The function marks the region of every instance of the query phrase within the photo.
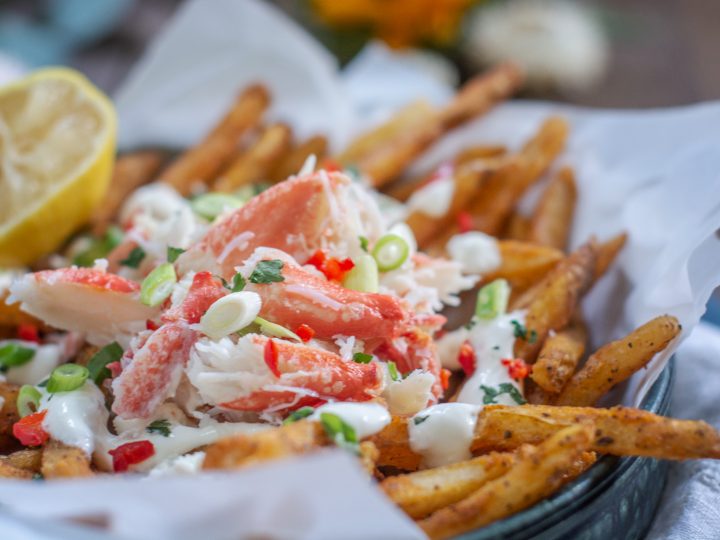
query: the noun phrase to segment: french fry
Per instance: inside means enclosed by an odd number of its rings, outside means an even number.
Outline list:
[[[21,324],[29,324],[41,328],[46,328],[46,325],[41,321],[26,313],[20,309],[20,303],[16,303],[11,305],[6,304],[6,300],[9,295],[8,291],[0,291],[0,327],[7,327],[13,329],[14,333],[15,328]]]
[[[590,285],[595,266],[595,245],[593,240],[579,248],[556,266],[543,282],[536,295],[529,304],[525,320],[525,336],[516,338],[514,349],[515,355],[530,363],[534,362],[550,330],[561,329],[567,325],[576,309],[579,300]]]
[[[442,127],[446,130],[457,126],[483,114],[498,103],[508,98],[518,90],[522,83],[523,77],[521,72],[516,65],[509,63],[504,63],[496,66],[487,72],[476,76],[465,84],[450,103],[441,112]]]
[[[222,439],[208,446],[203,465],[203,469],[236,469],[263,462],[290,456],[303,454],[329,443],[319,422],[299,421],[272,429],[249,434],[242,434]]]
[[[205,138],[201,143],[185,152],[163,171],[159,180],[172,186],[183,195],[189,194],[196,182],[211,182],[233,153],[241,137],[256,127],[270,102],[269,93],[264,86],[256,84],[248,87],[236,99],[231,109]]]
[[[573,172],[571,168],[562,168],[545,189],[536,207],[531,220],[528,241],[562,250],[566,248],[571,228],[577,197],[577,189]]]
[[[623,407],[604,408],[530,405],[514,406],[488,405],[479,414],[471,450],[476,454],[494,451],[511,451],[525,444],[537,444],[559,430],[579,422],[590,421],[595,425],[594,438],[590,449],[599,453],[621,456],[641,456],[675,460],[713,458],[720,459],[720,433],[704,422],[666,418],[643,410]]]
[[[377,460],[379,457],[379,452],[374,444],[369,441],[364,441],[359,444],[359,456],[361,465],[369,475],[373,476],[376,471]]]
[[[19,391],[19,386],[5,382],[0,382],[0,396],[2,404],[0,408],[0,434],[9,436],[12,432],[12,425],[20,419],[16,403]]]
[[[598,281],[607,271],[614,261],[626,243],[627,237],[627,233],[622,233],[605,242],[598,244],[597,249],[597,258],[593,281],[594,282]]]
[[[8,463],[4,460],[0,458],[0,478],[15,479],[31,479],[34,473],[30,471],[16,467]]]
[[[92,234],[99,235],[103,234],[117,213],[128,196],[137,188],[151,181],[165,159],[163,151],[145,150],[125,154],[120,156],[116,160],[110,185],[107,193],[102,203],[95,211],[91,219]]]
[[[36,473],[40,471],[42,460],[42,449],[38,448],[34,448],[30,449],[25,449],[16,451],[4,457],[0,457],[0,460],[14,467]]]
[[[547,337],[541,349],[530,376],[535,383],[548,393],[559,394],[573,375],[584,353],[587,340],[587,331],[583,322],[577,319],[566,328]]]
[[[250,147],[233,161],[214,184],[214,189],[223,192],[230,192],[250,183],[262,180],[267,180],[271,169],[289,149],[292,134],[290,128],[284,124],[274,124],[267,127]]]
[[[476,146],[468,147],[457,154],[453,160],[456,167],[458,167],[474,161],[501,157],[507,153],[507,148],[502,145],[478,145]]]
[[[524,242],[528,241],[530,225],[530,219],[516,210],[513,211],[508,219],[504,229],[500,237],[509,240],[514,240]]]
[[[514,290],[523,290],[542,279],[545,275],[563,259],[563,253],[555,248],[511,240],[499,240],[498,245],[501,257],[501,263],[499,267],[483,276],[483,282],[489,282],[499,278],[506,279],[512,286]]]
[[[378,433],[368,439],[373,442],[379,451],[379,455],[377,465],[380,467],[390,467],[405,471],[415,471],[419,469],[422,461],[422,457],[411,450],[409,446],[408,437],[407,418],[395,416],[393,416],[391,422]]]
[[[664,350],[667,346],[681,331],[681,326],[675,317],[665,315],[652,320],[633,331],[622,339],[606,344],[591,355],[583,367],[573,376],[560,394],[557,401],[557,405],[591,406],[595,403],[614,386],[627,379],[634,373],[643,367],[660,351]]]
[[[317,163],[320,163],[325,156],[327,151],[328,142],[326,137],[321,135],[317,135],[309,138],[293,148],[274,166],[268,176],[269,180],[275,182],[281,181],[299,172],[310,155],[315,155],[317,159]]]
[[[45,479],[73,478],[93,476],[94,474],[90,467],[90,459],[82,449],[64,444],[58,441],[52,440],[43,447],[41,466],[41,473]]]
[[[519,453],[516,464],[505,474],[485,484],[472,494],[458,502],[436,512],[417,523],[432,539],[443,539],[452,537],[488,524],[520,511],[530,506],[551,494],[566,482],[577,461],[587,449],[592,437],[592,425],[578,425],[563,429],[536,447],[529,446],[523,447]]]
[[[423,518],[437,510],[461,500],[486,483],[500,476],[509,470],[515,460],[513,453],[492,453],[487,455],[448,465],[388,478],[381,482],[380,486],[388,497],[396,503],[406,514],[415,519]]]

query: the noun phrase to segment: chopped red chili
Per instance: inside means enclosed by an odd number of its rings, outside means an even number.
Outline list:
[[[119,446],[109,452],[113,459],[113,470],[116,472],[126,472],[130,466],[140,463],[155,455],[155,449],[153,444],[147,440],[131,442]]]
[[[38,343],[40,342],[39,332],[37,327],[35,325],[27,323],[19,325],[17,329],[17,336],[20,340],[33,342]]]
[[[470,341],[465,341],[460,348],[458,356],[458,362],[465,373],[468,377],[472,376],[476,369],[476,356],[474,350],[469,342]]]
[[[152,331],[156,331],[159,327],[159,325],[155,322],[149,319],[147,320],[146,321],[146,329]]]
[[[321,250],[317,250],[306,263],[315,267],[324,274],[327,279],[333,281],[342,281],[346,273],[351,270],[355,265],[351,258],[341,259],[329,257]]]
[[[449,383],[451,374],[450,370],[446,369],[447,368],[442,368],[440,372],[440,379],[441,385],[443,390],[447,390],[449,386]]]
[[[270,370],[275,376],[279,378],[281,374],[278,367],[278,356],[277,347],[275,343],[272,339],[268,339],[265,345],[264,350],[264,360],[266,364]]]
[[[314,337],[316,331],[306,324],[300,324],[295,331],[297,335],[303,342],[307,342]]]
[[[465,233],[470,231],[474,229],[473,217],[469,212],[465,211],[461,211],[457,216],[457,222],[460,233]]]
[[[508,372],[511,378],[515,380],[521,380],[526,378],[530,374],[532,366],[528,365],[523,359],[518,358],[516,359],[502,359],[501,363],[508,368]]]
[[[25,416],[13,425],[12,431],[14,436],[25,446],[39,446],[45,443],[49,439],[49,434],[42,428],[42,423],[48,411],[44,410]]]

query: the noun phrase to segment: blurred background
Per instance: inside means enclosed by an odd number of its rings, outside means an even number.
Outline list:
[[[346,65],[370,40],[378,40],[432,68],[438,77],[457,84],[497,60],[512,59],[525,67],[530,79],[522,97],[553,100],[587,106],[621,108],[664,107],[720,99],[720,38],[716,22],[720,21],[720,2],[704,0],[577,0],[273,0],[273,4],[304,26],[336,56],[341,65]],[[111,95],[182,2],[175,0],[0,0],[0,82],[8,80],[23,70],[50,64],[67,64],[80,70]],[[720,304],[717,293],[707,316],[720,324]]]

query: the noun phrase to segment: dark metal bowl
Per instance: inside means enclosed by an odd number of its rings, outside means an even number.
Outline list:
[[[585,473],[551,497],[524,511],[480,529],[459,536],[456,540],[488,540],[492,539],[533,540],[557,540],[562,539],[585,540],[632,540],[641,538],[650,527],[664,488],[668,467],[667,463],[650,458],[620,458],[606,455]],[[666,416],[669,412],[672,386],[674,379],[674,360],[672,358],[642,403],[641,409]]]

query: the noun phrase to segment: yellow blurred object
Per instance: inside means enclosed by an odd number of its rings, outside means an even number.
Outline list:
[[[57,249],[71,233],[87,221],[107,190],[115,155],[116,117],[114,107],[107,97],[78,72],[65,68],[49,68],[36,71],[27,77],[0,89],[0,267],[28,264],[40,257]]]
[[[477,0],[313,0],[313,8],[324,23],[337,28],[360,27],[370,27],[375,35],[393,47],[399,48],[426,43],[441,45],[447,45],[454,39],[464,12]]]

